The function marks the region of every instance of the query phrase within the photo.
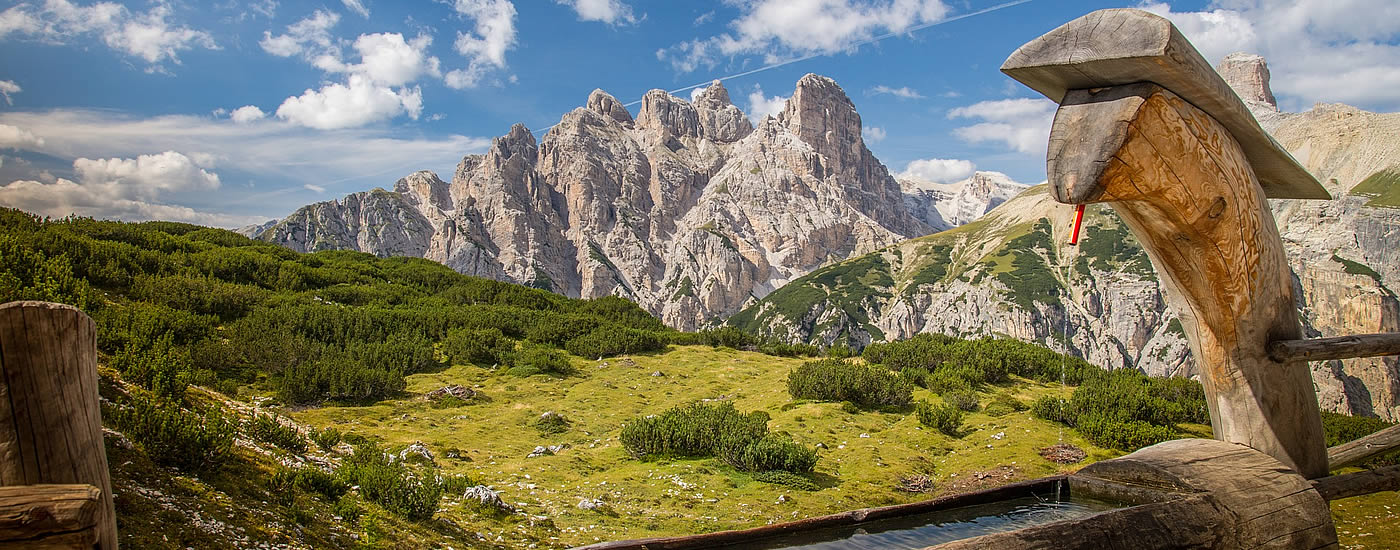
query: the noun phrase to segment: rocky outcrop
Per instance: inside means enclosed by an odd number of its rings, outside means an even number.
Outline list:
[[[906,207],[911,214],[934,229],[943,230],[972,222],[1007,200],[1025,190],[1028,185],[1017,183],[1001,172],[978,171],[966,180],[949,184],[930,182],[911,177],[897,178],[903,193]]]
[[[595,89],[584,106],[568,113],[539,140],[521,125],[494,141],[485,153],[463,158],[449,184],[424,171],[398,181],[393,192],[380,190],[304,207],[260,236],[298,250],[346,248],[386,255],[414,255],[436,260],[464,273],[528,284],[572,296],[593,297],[615,294],[633,299],[674,326],[689,329],[716,322],[785,283],[824,265],[930,232],[931,228],[905,210],[901,187],[861,141],[860,118],[847,95],[832,80],[810,74],[799,81],[787,111],[754,127],[717,81],[697,96],[694,104],[658,89],[647,92],[635,119],[613,96]],[[360,202],[377,201],[366,216]]]
[[[1262,56],[1240,52],[1227,55],[1216,69],[1234,90],[1238,96],[1254,109],[1260,106],[1266,106],[1270,109],[1277,110],[1277,102],[1271,91],[1270,84],[1270,74],[1265,60]]]

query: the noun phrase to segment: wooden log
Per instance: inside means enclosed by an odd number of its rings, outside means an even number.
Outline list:
[[[0,550],[91,550],[98,539],[98,520],[102,503],[102,491],[90,485],[32,485],[0,487]]]
[[[99,488],[102,501],[98,511],[100,549],[113,550],[117,548],[116,525],[110,478],[104,445],[99,405],[94,322],[78,309],[66,305],[28,301],[0,304],[0,486],[55,484],[88,484]]]
[[[1400,465],[1393,465],[1387,467],[1328,477],[1313,480],[1312,484],[1319,494],[1328,501],[1365,495],[1385,491],[1400,491]]]
[[[1215,437],[1259,449],[1310,478],[1322,477],[1329,471],[1320,417],[1309,371],[1305,362],[1274,363],[1266,351],[1272,341],[1302,338],[1287,261],[1270,209],[1244,152],[1228,130],[1209,115],[1159,85],[1142,83],[1097,90],[1068,91],[1052,125],[1047,164],[1052,189],[1057,199],[1068,202],[1107,202],[1115,209],[1149,255],[1201,369]]]
[[[1394,425],[1350,442],[1329,448],[1327,452],[1330,469],[1336,469],[1359,464],[1378,455],[1400,448],[1400,425]]]
[[[1272,342],[1269,347],[1269,356],[1277,362],[1306,361],[1314,361],[1395,355],[1400,355],[1400,333],[1377,333],[1371,334],[1324,338],[1295,340],[1287,340]]]
[[[1274,198],[1330,199],[1326,189],[1284,149],[1263,130],[1239,97],[1181,33],[1165,18],[1138,9],[1107,9],[1093,12],[1069,22],[1022,46],[1010,55],[1001,68],[1003,72],[1056,102],[1062,102],[1068,90],[1098,88],[1145,82],[1157,83],[1213,117],[1233,135],[1252,165],[1266,197]]]

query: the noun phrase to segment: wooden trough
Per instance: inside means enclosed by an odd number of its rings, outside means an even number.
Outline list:
[[[1060,104],[1049,140],[1047,167],[1053,197],[1066,204],[1106,203],[1114,208],[1147,251],[1200,367],[1216,440],[1174,440],[1086,467],[1075,474],[914,504],[857,511],[740,531],[598,544],[592,549],[676,549],[717,548],[742,542],[752,547],[779,548],[784,540],[814,529],[844,528],[851,531],[880,519],[949,509],[1011,496],[1030,487],[1063,480],[1071,492],[1119,501],[1123,507],[1085,517],[940,544],[936,549],[1195,548],[1336,548],[1337,537],[1326,501],[1400,488],[1400,466],[1326,478],[1330,470],[1355,464],[1400,446],[1400,425],[1330,450],[1325,447],[1318,405],[1306,361],[1400,354],[1400,333],[1303,340],[1291,276],[1267,198],[1330,199],[1326,189],[1261,128],[1240,99],[1169,20],[1138,9],[1099,10],[1070,22],[1020,47],[1001,67],[1005,73]]]

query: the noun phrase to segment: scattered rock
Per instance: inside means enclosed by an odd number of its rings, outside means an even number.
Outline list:
[[[935,489],[934,481],[928,476],[923,474],[913,474],[907,476],[901,477],[897,488],[901,491],[915,493],[932,493]]]
[[[997,440],[1002,440],[1005,436],[1005,432],[998,432],[992,436],[991,435],[992,439]]]
[[[868,438],[871,436],[867,433],[862,433],[858,435],[861,438]]]
[[[495,510],[509,514],[516,512],[515,508],[508,504],[500,497],[499,493],[484,485],[478,485],[467,489],[463,495],[463,500],[486,508]]]
[[[782,504],[787,502],[791,500],[787,495],[780,495],[776,501],[777,504]]]
[[[1058,464],[1073,464],[1082,461],[1087,455],[1086,451],[1072,444],[1060,443],[1039,450],[1039,454],[1045,459]]]
[[[476,392],[469,388],[459,385],[448,385],[425,394],[424,398],[430,400],[438,400],[447,397],[453,397],[458,399],[467,400],[475,396]]]
[[[571,447],[566,443],[562,444],[547,446],[536,446],[533,451],[527,455],[527,458],[533,458],[543,456],[551,456]]]
[[[434,458],[431,452],[425,444],[420,441],[419,440],[401,450],[398,454],[398,459],[405,462],[416,461],[422,461],[428,464],[435,464]]]
[[[666,375],[660,371],[655,371],[650,375],[653,377],[663,377]]]
[[[582,498],[576,507],[582,510],[596,510],[604,508],[607,505],[600,499],[594,499]]]

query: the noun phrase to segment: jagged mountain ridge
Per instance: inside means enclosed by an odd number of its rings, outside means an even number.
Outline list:
[[[780,289],[730,319],[733,324],[795,341],[864,343],[873,339],[906,337],[925,331],[967,336],[999,334],[1070,350],[1101,366],[1138,368],[1155,375],[1192,375],[1197,371],[1174,313],[1168,309],[1147,257],[1109,208],[1091,207],[1080,247],[1065,246],[1070,208],[1051,201],[1043,186],[1022,193],[971,224],[883,249],[873,254],[823,268]],[[1400,305],[1394,292],[1400,282],[1400,204],[1387,197],[1400,190],[1400,114],[1374,114],[1344,105],[1319,105],[1304,113],[1279,113],[1268,88],[1268,68],[1259,56],[1232,55],[1218,68],[1275,138],[1327,186],[1335,201],[1271,200],[1301,300],[1300,309],[1307,334],[1318,336],[1400,331]],[[1312,367],[1321,405],[1328,410],[1400,419],[1400,359],[1389,357],[1313,363]]]
[[[1025,190],[1027,186],[1013,180],[1005,174],[992,171],[978,171],[966,179],[955,183],[945,184],[926,181],[910,176],[900,176],[896,178],[904,193],[905,205],[914,215],[934,229],[941,231],[971,222]]]
[[[297,250],[350,249],[382,255],[417,256],[439,261],[463,273],[534,285],[578,298],[617,294],[633,299],[677,328],[690,329],[727,317],[748,302],[815,268],[936,230],[907,208],[902,187],[862,142],[860,114],[841,88],[832,79],[810,74],[799,80],[783,111],[753,125],[717,81],[691,103],[658,89],[646,93],[636,118],[612,96],[598,89],[537,141],[521,124],[493,142],[485,154],[465,156],[448,183],[431,172],[417,172],[398,181],[391,192],[379,189],[306,206],[267,228],[249,228],[256,237]]]

